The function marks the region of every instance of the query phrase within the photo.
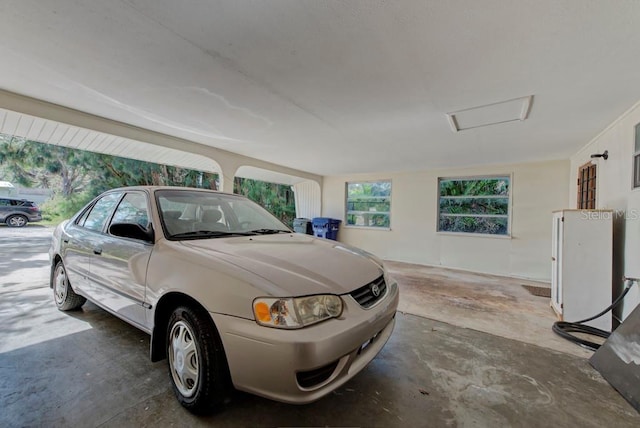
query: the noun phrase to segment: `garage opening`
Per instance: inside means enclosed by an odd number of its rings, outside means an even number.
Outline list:
[[[249,166],[242,166],[236,171],[234,183],[234,193],[243,194],[263,206],[287,225],[293,228],[293,219],[298,218],[306,218],[311,219],[321,215],[321,190],[318,182],[291,175]]]
[[[4,187],[10,190],[10,196],[19,199],[28,199],[36,197],[34,202],[41,206],[45,222],[56,223],[70,216],[100,193],[111,188],[136,185],[167,185],[206,188],[216,190],[219,186],[219,175],[215,172],[196,170],[172,165],[162,164],[69,147],[32,141],[20,136],[0,134],[0,177],[9,184]]]
[[[240,177],[235,177],[234,182],[234,193],[241,194],[258,203],[290,227],[293,227],[293,222],[296,216],[294,194],[292,187],[287,185]]]

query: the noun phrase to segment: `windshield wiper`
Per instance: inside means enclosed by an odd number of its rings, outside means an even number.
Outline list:
[[[252,230],[249,232],[256,234],[268,234],[287,233],[292,233],[291,231],[279,229],[275,229],[261,228],[263,229],[258,229]]]
[[[240,236],[250,236],[255,235],[255,233],[233,232],[220,231],[202,230],[194,231],[179,233],[171,235],[171,238],[183,238],[192,239],[214,237]]]

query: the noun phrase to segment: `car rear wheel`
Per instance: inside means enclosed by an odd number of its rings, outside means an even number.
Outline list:
[[[27,225],[28,221],[27,217],[20,215],[11,215],[13,216],[9,216],[6,220],[6,224],[10,227],[23,227]]]
[[[69,283],[63,263],[59,261],[55,266],[51,281],[55,303],[59,310],[64,311],[69,311],[78,309],[86,302],[86,298],[75,293]]]
[[[227,397],[230,385],[227,364],[220,338],[209,316],[203,311],[197,311],[187,306],[181,306],[174,310],[169,320],[167,331],[168,367],[174,391],[179,402],[187,409],[193,413],[202,414],[210,413],[223,405]]]

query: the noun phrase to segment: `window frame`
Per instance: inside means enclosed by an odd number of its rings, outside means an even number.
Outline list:
[[[598,183],[599,170],[597,165],[591,162],[588,162],[578,167],[578,179],[577,200],[576,209],[597,209]],[[593,196],[591,199],[588,192],[592,192]],[[585,178],[585,169],[587,177]]]
[[[367,229],[372,230],[383,230],[387,231],[391,230],[392,222],[391,211],[392,213],[393,183],[392,179],[375,179],[371,180],[359,180],[345,181],[344,192],[345,190],[344,205],[343,215],[344,214],[343,224],[345,228]],[[389,212],[375,212],[378,214],[386,214],[389,220],[389,225],[387,226],[353,225],[348,223],[348,218],[349,212],[348,208],[349,200],[349,185],[352,184],[381,183],[388,182],[390,186],[388,199],[389,199]]]
[[[127,198],[127,196],[132,195],[140,195],[144,198],[145,202],[145,206],[147,213],[147,225],[143,227],[140,223],[136,223],[148,230],[153,228],[153,224],[151,211],[150,200],[149,195],[143,191],[134,190],[132,191],[126,191],[122,196],[117,203],[110,216],[106,225],[105,233],[114,236],[109,233],[109,227],[113,224],[119,209],[122,204]]]
[[[445,176],[437,178],[436,201],[436,233],[440,235],[445,235],[467,237],[498,238],[496,239],[512,239],[513,215],[512,217],[513,207],[513,173],[498,173],[494,174],[462,176]],[[440,218],[441,214],[440,205],[440,183],[444,180],[471,181],[475,180],[498,179],[505,178],[509,180],[508,202],[507,219],[507,234],[497,234],[466,232],[458,232],[454,231],[440,230]],[[502,215],[491,216],[490,214],[486,217],[502,217]],[[471,198],[481,198],[484,196],[474,196]],[[468,217],[478,217],[471,215],[466,215]]]
[[[98,197],[87,206],[86,210],[83,210],[74,220],[74,224],[82,229],[96,233],[105,234],[107,229],[111,222],[115,210],[119,205],[126,192],[115,191],[103,194]],[[114,204],[111,208],[100,230],[90,228],[85,226],[86,221],[93,211],[98,203],[105,198],[114,195],[118,196]]]

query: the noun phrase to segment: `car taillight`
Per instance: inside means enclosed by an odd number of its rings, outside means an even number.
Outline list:
[[[39,211],[38,207],[36,206],[30,206],[32,207],[28,207],[29,211],[35,212]]]

